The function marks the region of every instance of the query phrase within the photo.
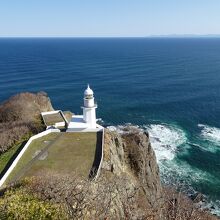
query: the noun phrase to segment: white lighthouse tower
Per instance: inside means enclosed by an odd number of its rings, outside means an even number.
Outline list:
[[[82,107],[83,109],[83,118],[84,122],[88,125],[88,128],[96,128],[96,110],[97,106],[94,101],[94,94],[92,90],[90,89],[89,84],[87,88],[84,92],[84,106]]]
[[[94,94],[93,92],[88,85],[87,89],[84,92],[84,103],[82,107],[83,111],[83,115],[73,115],[68,125],[67,132],[94,132],[103,131],[104,128],[100,125],[96,123],[96,110],[97,106],[95,103],[94,98]]]

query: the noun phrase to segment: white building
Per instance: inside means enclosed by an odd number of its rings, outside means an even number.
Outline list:
[[[88,128],[96,128],[96,111],[97,105],[95,103],[94,98],[94,94],[92,90],[90,89],[89,84],[88,86],[84,93],[84,106],[82,106],[83,112],[83,118],[84,122],[88,125]]]
[[[103,129],[103,127],[97,124],[96,121],[96,111],[97,105],[95,104],[94,95],[93,91],[90,89],[89,84],[87,88],[84,92],[84,104],[82,107],[83,111],[83,115],[73,115],[71,120],[68,126],[67,132],[91,131],[98,131]]]

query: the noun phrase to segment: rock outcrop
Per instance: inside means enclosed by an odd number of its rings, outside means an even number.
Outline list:
[[[43,129],[43,125],[41,120],[40,113],[43,111],[48,111],[53,110],[50,100],[45,92],[40,92],[35,94],[26,92],[27,93],[21,93],[16,95],[12,97],[8,100],[0,105],[0,154],[6,151],[15,143],[21,140],[25,136],[29,134],[33,134],[37,133]]]
[[[45,92],[40,92],[35,94],[33,93],[25,92],[27,93],[21,93],[11,97],[10,99],[3,103],[0,107],[0,123],[6,122],[19,121],[33,121],[39,119],[41,111],[48,111],[53,110],[53,108],[49,98]]]
[[[142,130],[132,126],[128,126],[123,128],[120,132],[112,131],[105,129],[104,157],[103,160],[102,171],[103,175],[108,176],[112,176],[120,178],[122,176],[127,177],[124,186],[128,186],[132,189],[137,188],[139,189],[139,197],[136,202],[138,211],[140,214],[141,212],[151,214],[156,219],[161,219],[162,190],[159,173],[159,169],[157,164],[155,155],[150,143],[148,133]]]

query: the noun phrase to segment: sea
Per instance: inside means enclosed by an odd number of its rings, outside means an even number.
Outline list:
[[[77,114],[82,114],[83,93],[88,83],[93,90],[98,104],[97,115],[101,124],[105,126],[117,127],[129,124],[145,129],[149,132],[152,145],[155,151],[163,183],[177,186],[190,195],[200,192],[204,195],[205,201],[203,205],[211,210],[214,214],[220,215],[220,38],[0,38],[0,103],[14,94],[27,91],[32,92],[44,91],[48,93],[55,109],[69,110]]]

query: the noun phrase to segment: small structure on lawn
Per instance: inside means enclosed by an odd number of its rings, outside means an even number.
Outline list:
[[[60,110],[55,110],[57,111],[42,112],[41,115],[43,119],[45,125],[47,129],[53,128],[57,128],[61,130],[64,129],[66,129],[68,126],[68,121],[65,116],[63,112]]]
[[[88,85],[86,90],[84,91],[83,106],[81,107],[83,110],[83,115],[71,115],[68,119],[65,112],[64,113],[60,110],[47,112],[42,112],[41,114],[44,122],[47,128],[48,129],[53,128],[57,128],[61,130],[66,130],[66,132],[97,132],[103,130],[103,127],[97,124],[96,113],[97,104],[95,103],[94,94],[93,90]]]

